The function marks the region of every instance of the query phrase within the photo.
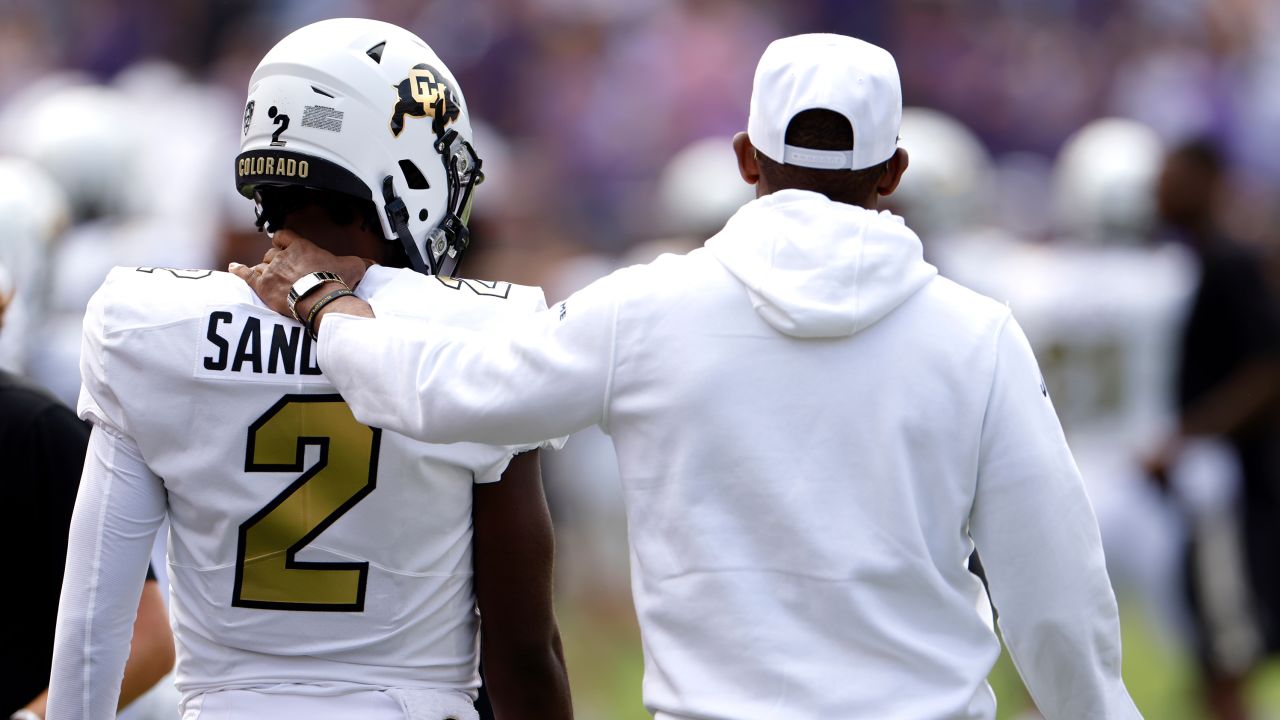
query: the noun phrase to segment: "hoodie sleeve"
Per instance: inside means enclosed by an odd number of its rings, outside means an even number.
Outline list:
[[[334,314],[326,317],[319,340],[319,364],[362,423],[391,430],[422,441],[440,443],[466,441],[508,445],[534,443],[562,436],[604,421],[612,377],[616,305],[610,276],[512,327],[489,330],[466,330],[424,320],[380,317],[371,319]]]
[[[1037,706],[1047,720],[1111,720],[1140,717],[1122,681],[1118,611],[1105,566],[1098,525],[1028,342],[1017,323],[1009,318],[998,337],[995,368],[981,435],[978,478],[970,531],[980,554],[1006,646]]]

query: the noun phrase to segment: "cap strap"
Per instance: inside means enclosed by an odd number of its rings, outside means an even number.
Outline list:
[[[816,169],[835,170],[849,170],[853,168],[853,151],[843,151],[821,150],[788,145],[784,145],[783,164],[793,165]]]

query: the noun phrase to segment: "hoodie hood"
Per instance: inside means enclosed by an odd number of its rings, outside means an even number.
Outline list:
[[[816,338],[849,336],[871,326],[909,298],[937,274],[937,269],[923,260],[922,243],[899,216],[832,201],[819,194],[800,190],[785,190],[759,198],[742,207],[718,234],[706,242],[707,249],[745,286],[756,312],[775,329],[793,337]]]

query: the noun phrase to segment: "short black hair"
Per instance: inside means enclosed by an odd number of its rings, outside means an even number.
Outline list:
[[[772,189],[802,189],[820,193],[833,200],[853,204],[860,204],[873,195],[879,182],[888,168],[888,160],[871,167],[854,171],[816,169],[780,163],[759,152],[758,160],[762,174]],[[839,113],[824,109],[809,109],[796,114],[789,123],[785,137],[786,144],[811,149],[845,151],[851,150],[854,145],[853,129],[848,119]]]
[[[386,239],[373,202],[349,194],[295,185],[269,185],[258,187],[256,191],[258,206],[257,225],[259,229],[271,232],[288,228],[288,219],[290,214],[306,207],[319,206],[327,212],[329,220],[335,225],[343,227],[359,223],[362,230],[370,230]],[[410,267],[405,251],[400,242],[387,242],[381,263],[393,267]]]

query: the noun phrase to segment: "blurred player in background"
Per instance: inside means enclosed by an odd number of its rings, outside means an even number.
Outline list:
[[[912,168],[893,195],[885,199],[887,207],[904,216],[922,239],[926,257],[944,272],[973,254],[973,248],[993,245],[992,254],[1007,250],[1000,242],[1013,242],[994,222],[991,196],[985,189],[995,182],[992,159],[979,138],[958,120],[937,110],[907,106],[903,111],[900,144],[912,154]],[[959,256],[952,261],[951,254]]]
[[[118,91],[75,74],[53,75],[29,88],[14,101],[3,120],[3,143],[9,151],[20,154],[46,171],[66,194],[70,225],[48,248],[48,270],[39,323],[34,332],[26,362],[33,380],[49,389],[63,402],[74,405],[79,389],[78,363],[81,325],[87,299],[111,267],[126,259],[129,227],[134,223],[125,200],[128,182],[121,179],[134,177],[139,137],[136,110]]]
[[[91,301],[85,322],[80,413],[95,424],[74,519],[51,686],[50,718],[109,718],[126,647],[122,634],[156,528],[168,516],[171,593],[184,717],[474,719],[478,651],[483,654],[490,697],[499,718],[569,718],[568,688],[551,601],[552,541],[534,446],[428,445],[358,423],[317,366],[310,325],[271,314],[236,278],[220,272],[117,267]],[[389,267],[366,273],[358,291],[383,312],[414,317],[430,306],[466,328],[513,322],[546,305],[536,289],[429,276],[458,266],[467,245],[465,221],[479,173],[465,102],[451,73],[421,39],[397,26],[366,20],[333,20],[308,26],[283,39],[262,61],[250,85],[236,167],[237,188],[257,201],[261,226],[305,231],[336,250],[377,260]],[[346,292],[340,276],[314,278],[299,293],[333,296]]]
[[[1067,139],[1052,170],[1046,203],[1053,211],[1048,238],[1022,237],[996,224],[997,211],[982,189],[999,185],[1000,177],[977,138],[959,123],[934,111],[916,110],[904,116],[903,143],[908,149],[935,150],[930,160],[914,163],[901,208],[908,222],[924,221],[926,252],[950,278],[1010,305],[1026,330],[1097,513],[1113,577],[1131,586],[1167,625],[1178,616],[1174,570],[1177,529],[1146,482],[1140,458],[1173,422],[1175,355],[1178,330],[1187,310],[1194,282],[1194,260],[1184,248],[1156,242],[1155,187],[1163,155],[1161,141],[1150,128],[1130,120],[1105,118],[1087,124]]]
[[[36,337],[45,319],[50,251],[69,221],[69,209],[65,194],[54,180],[36,164],[20,158],[0,157],[0,248],[0,283],[4,308],[4,332],[0,334],[0,368],[21,375],[28,372]]]
[[[657,238],[634,247],[622,261],[621,266],[650,262],[664,252],[682,254],[697,248],[722,228],[727,220],[742,206],[754,199],[751,188],[741,183],[732,149],[732,138],[716,136],[696,141],[676,152],[663,168],[658,179],[653,215],[662,234]]]
[[[1081,464],[1097,444],[1116,458],[1130,458],[1162,432],[1170,412],[1173,365],[1169,360],[1190,291],[1194,265],[1184,251],[1155,245],[1154,188],[1162,153],[1160,142],[1152,130],[1130,120],[1104,119],[1089,124],[1066,141],[1054,171],[1054,243],[1034,243],[1006,234],[998,245],[955,247],[951,237],[937,238],[941,266],[958,281],[1011,305],[1039,353],[1050,393]]]
[[[173,66],[155,61],[136,65],[107,85],[75,73],[55,74],[31,85],[16,97],[0,119],[0,146],[42,168],[62,189],[68,201],[69,227],[48,247],[41,318],[26,359],[32,378],[69,404],[74,404],[79,393],[79,352],[82,320],[88,299],[112,267],[122,265],[209,267],[213,260],[222,203],[210,201],[221,194],[211,180],[221,174],[238,137],[215,123],[238,112],[235,104],[224,105],[218,94],[192,82]],[[146,132],[148,117],[164,117],[150,137]],[[183,242],[173,242],[173,226],[183,226]]]
[[[57,606],[67,551],[67,537],[90,429],[54,397],[6,369],[0,369],[0,480],[0,504],[11,513],[0,532],[0,540],[14,551],[9,563],[11,593],[6,606],[3,649],[5,680],[0,691],[0,712],[17,720],[41,720],[45,715]],[[36,166],[6,157],[0,160],[0,301],[0,324],[7,324],[11,302],[30,313],[39,298],[26,283],[38,283],[41,257],[61,225],[56,216],[67,205],[60,191]],[[173,666],[174,648],[161,593],[154,579],[148,579],[136,607],[128,658],[118,689],[120,707],[129,706],[160,681]],[[30,330],[29,323],[0,329],[0,345],[6,348],[25,347],[18,334]],[[177,718],[176,708],[166,714],[148,715],[132,707],[126,717],[133,720]]]
[[[1196,622],[1195,643],[1213,718],[1239,720],[1246,718],[1245,682],[1264,656],[1280,650],[1280,472],[1280,296],[1266,278],[1267,257],[1227,237],[1220,224],[1221,204],[1227,188],[1228,167],[1219,149],[1209,141],[1200,140],[1180,145],[1169,154],[1160,173],[1157,198],[1160,217],[1199,260],[1200,275],[1181,344],[1178,383],[1178,416],[1174,431],[1147,463],[1152,476],[1164,485],[1188,442],[1204,437],[1226,438],[1238,460],[1241,482],[1233,522],[1225,527],[1204,522],[1195,524],[1187,556],[1187,587]]]
[[[656,718],[901,717],[994,718],[996,705],[985,680],[1000,651],[982,585],[964,566],[975,545],[981,550],[1006,643],[1043,714],[1054,719],[1139,717],[1120,676],[1118,616],[1092,511],[1026,340],[1006,308],[943,279],[922,259],[921,242],[897,217],[876,211],[879,196],[892,194],[908,164],[898,145],[902,92],[894,59],[881,48],[841,35],[801,35],[773,42],[758,62],[747,131],[734,138],[741,174],[757,193],[703,249],[611,274],[509,334],[452,332],[433,324],[388,318],[357,298],[343,298],[321,314],[320,359],[361,416],[434,439],[537,438],[600,423],[616,444],[627,502],[634,593],[645,649],[645,703]],[[237,270],[280,313],[291,279],[325,264],[349,263],[291,236],[257,268]],[[375,347],[387,361],[373,374],[352,360]]]

